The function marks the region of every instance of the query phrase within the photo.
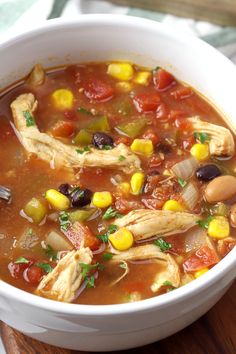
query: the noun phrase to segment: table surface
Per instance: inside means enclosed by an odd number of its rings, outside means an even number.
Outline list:
[[[224,296],[209,312],[194,323],[178,333],[158,342],[139,348],[127,351],[130,354],[203,354],[236,354],[236,281]],[[72,351],[49,346],[25,336],[1,322],[1,336],[6,349],[7,354],[81,354],[85,352]],[[123,353],[121,352],[112,352],[115,353]]]

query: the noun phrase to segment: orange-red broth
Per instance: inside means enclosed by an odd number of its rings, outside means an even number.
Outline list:
[[[54,267],[57,263],[48,261],[41,243],[50,230],[60,231],[60,225],[49,219],[42,225],[31,223],[19,214],[31,197],[42,197],[47,189],[56,188],[62,183],[76,183],[93,191],[112,191],[116,208],[124,214],[133,209],[142,207],[160,209],[166,200],[170,198],[178,199],[182,189],[176,180],[171,190],[162,186],[158,196],[154,198],[148,192],[137,196],[125,196],[115,194],[116,188],[111,181],[111,177],[118,174],[123,181],[129,181],[131,176],[112,170],[97,168],[85,168],[77,171],[77,179],[67,172],[50,169],[49,165],[33,156],[29,158],[14,133],[10,124],[11,118],[10,104],[20,93],[34,92],[39,103],[35,118],[40,130],[49,133],[58,121],[69,122],[74,132],[71,137],[61,138],[63,142],[73,143],[73,138],[78,131],[94,119],[94,115],[89,115],[78,111],[79,106],[91,110],[96,115],[107,115],[111,129],[110,134],[116,143],[123,142],[129,146],[133,139],[121,135],[113,129],[122,122],[147,118],[147,125],[138,137],[149,137],[153,140],[155,147],[154,155],[150,158],[142,157],[142,166],[146,175],[156,170],[161,174],[175,163],[190,156],[189,150],[196,141],[185,123],[185,117],[199,115],[204,120],[225,126],[225,123],[215,109],[191,88],[186,88],[176,80],[162,90],[155,90],[152,77],[148,86],[132,83],[133,87],[130,93],[121,92],[117,87],[117,80],[108,75],[106,62],[84,65],[74,65],[59,69],[47,75],[45,82],[41,86],[32,87],[25,81],[6,93],[2,93],[0,100],[0,163],[1,169],[0,184],[7,186],[12,190],[13,198],[10,204],[0,200],[0,276],[4,281],[29,292],[33,292],[37,286],[37,282],[33,284],[25,279],[22,270],[18,274],[9,272],[9,264],[22,256],[33,261],[48,262]],[[110,286],[125,271],[118,265],[113,265],[103,259],[102,254],[94,255],[94,261],[103,263],[105,267],[96,279],[94,288],[85,289],[75,301],[76,303],[93,304],[110,304],[132,301],[132,294],[138,294],[139,300],[152,297],[170,290],[168,286],[164,287],[157,293],[153,293],[150,288],[156,273],[161,270],[161,265],[151,261],[140,264],[129,263],[130,273],[116,285]],[[182,276],[184,274],[182,263],[193,256],[194,252],[186,252],[184,233],[164,238],[173,246],[168,252],[178,261]],[[83,88],[89,80],[105,83],[112,92],[112,97],[103,102],[86,97]],[[58,88],[69,88],[74,94],[73,109],[63,111],[56,109],[52,103],[51,93]],[[150,96],[158,94],[160,101],[157,108],[150,112],[138,112],[132,98],[141,93]],[[29,250],[22,250],[17,245],[17,240],[28,230],[37,236],[36,244]],[[107,224],[101,217],[86,223],[95,235],[99,234],[98,229]],[[221,167],[232,172],[235,165],[235,156],[231,160],[220,162]],[[197,214],[205,211],[205,204],[201,197],[195,210]],[[226,248],[219,257],[223,257],[230,249]],[[201,190],[203,184],[193,177]],[[143,69],[135,65],[135,73]],[[231,236],[235,237],[235,232],[232,228]],[[129,201],[135,202],[126,207]],[[41,270],[40,277],[46,274]]]

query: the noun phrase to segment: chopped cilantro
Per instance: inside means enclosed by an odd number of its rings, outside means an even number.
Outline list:
[[[34,126],[35,124],[34,118],[33,117],[29,111],[23,111],[23,115],[26,120],[26,125],[27,127]]]
[[[103,255],[103,259],[107,261],[110,260],[113,256],[113,254],[111,253],[104,253]]]
[[[28,264],[30,261],[23,257],[20,257],[13,263],[18,264]]]
[[[102,218],[105,220],[108,220],[115,217],[119,217],[124,216],[118,212],[118,211],[114,209],[110,206],[106,211]]]
[[[60,225],[61,230],[66,231],[67,231],[68,227],[70,226],[69,215],[68,213],[64,211],[65,212],[61,212],[59,215],[59,219]]]
[[[154,244],[157,246],[164,252],[170,249],[171,247],[172,249],[172,245],[161,238],[160,238],[156,240],[155,239]]]
[[[178,182],[183,189],[186,185],[187,183],[187,181],[181,178],[178,178]]]
[[[76,149],[76,152],[79,154],[83,154],[87,152],[90,152],[90,148],[87,146],[86,146],[82,149]]]
[[[168,280],[167,280],[165,281],[164,281],[162,285],[165,286],[172,286],[172,282]]]
[[[91,111],[90,111],[83,107],[78,107],[77,110],[80,114],[81,113],[88,115],[92,115]]]
[[[162,68],[159,66],[158,66],[154,68],[153,71],[154,72],[158,71],[158,70]]]
[[[47,245],[47,247],[45,251],[47,257],[51,259],[52,261],[56,261],[57,259],[57,252],[53,250],[53,248],[49,245]]]
[[[107,145],[103,145],[102,148],[102,150],[109,150],[113,149],[113,146]]]
[[[38,262],[40,263],[36,263],[36,267],[37,266],[42,269],[47,273],[49,273],[53,271],[53,269],[50,264],[46,263],[42,263]]]
[[[214,218],[211,216],[209,216],[205,219],[196,221],[197,224],[202,228],[208,229],[210,221]]]
[[[200,143],[204,144],[205,142],[210,140],[210,138],[208,134],[204,132],[194,132],[194,138],[200,141]]]
[[[86,276],[84,280],[85,280],[86,287],[89,288],[94,288],[95,286],[95,278],[92,274],[91,276]]]
[[[120,162],[125,160],[127,158],[125,156],[121,155],[120,155],[118,159],[119,162],[120,160]]]
[[[117,232],[118,227],[116,225],[112,224],[110,226],[109,224],[108,230],[105,234],[99,235],[97,235],[97,238],[101,240],[102,242],[107,243],[108,241],[109,235],[115,232],[116,230]]]

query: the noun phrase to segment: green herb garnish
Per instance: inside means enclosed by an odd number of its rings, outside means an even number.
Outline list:
[[[63,213],[62,211],[59,215],[59,219],[60,225],[61,230],[66,231],[67,231],[71,223],[70,223],[69,219],[69,215],[68,213],[64,211]]]
[[[53,261],[56,261],[57,259],[57,252],[53,250],[53,248],[49,245],[47,245],[47,247],[45,251],[46,256]]]
[[[210,138],[208,134],[204,132],[194,132],[194,138],[200,141],[200,143],[204,144],[205,142],[210,140]]]
[[[109,150],[113,149],[113,146],[107,145],[103,145],[102,148],[102,150]]]
[[[171,281],[167,280],[165,281],[164,281],[162,285],[165,286],[173,286]]]
[[[83,107],[78,107],[77,110],[80,114],[81,113],[88,115],[92,115],[91,111],[90,111]]]
[[[97,263],[92,265],[84,263],[80,263],[80,266],[82,270],[81,274],[83,279],[85,280],[86,287],[88,288],[95,287],[95,279],[93,275],[90,276],[88,275],[90,271],[94,269],[103,270],[104,268],[105,267],[101,264],[97,262]]]
[[[121,155],[120,155],[118,159],[119,162],[120,160],[120,162],[125,160],[127,158],[125,156]]]
[[[209,216],[205,219],[196,221],[196,222],[199,226],[203,228],[208,229],[210,221],[214,218],[211,216]]]
[[[105,220],[108,220],[115,217],[122,217],[123,215],[118,212],[118,211],[114,209],[110,206],[106,211],[102,218]]]
[[[13,263],[18,264],[28,264],[30,261],[23,257],[20,257]]]
[[[102,257],[103,257],[103,259],[107,261],[111,259],[113,256],[113,254],[111,253],[104,253]]]
[[[178,178],[178,182],[183,189],[186,185],[187,183],[187,181],[181,178]]]
[[[159,66],[158,66],[154,68],[153,71],[154,72],[158,71],[158,70],[162,68]]]
[[[87,152],[90,152],[91,151],[89,147],[87,146],[86,146],[82,149],[76,149],[76,152],[79,154],[83,154]]]
[[[160,248],[162,252],[164,252],[170,249],[171,247],[172,249],[172,245],[161,238],[160,238],[156,240],[155,239],[154,244]]]
[[[101,240],[102,242],[107,243],[108,241],[109,235],[115,232],[116,230],[117,232],[118,227],[116,225],[112,224],[110,226],[109,224],[108,230],[105,234],[99,235],[97,235],[97,238]]]
[[[23,115],[26,120],[26,126],[28,127],[33,126],[35,125],[35,121],[34,118],[29,111],[23,111]]]
[[[36,263],[36,267],[37,266],[42,269],[47,273],[49,273],[53,271],[53,269],[50,264],[46,263],[42,263],[38,262],[40,263]]]

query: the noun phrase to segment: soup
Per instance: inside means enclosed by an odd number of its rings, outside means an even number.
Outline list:
[[[223,258],[236,245],[236,205],[235,148],[234,137],[217,111],[190,87],[181,83],[171,74],[159,67],[151,70],[126,62],[75,64],[46,72],[38,63],[26,79],[1,93],[0,101],[0,158],[1,164],[0,187],[0,279],[24,290],[52,300],[85,304],[111,304],[137,301],[169,292],[203,275]]]

